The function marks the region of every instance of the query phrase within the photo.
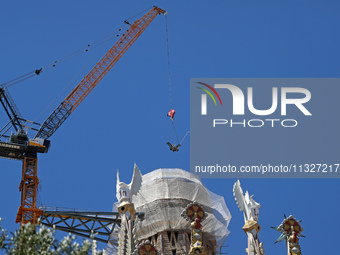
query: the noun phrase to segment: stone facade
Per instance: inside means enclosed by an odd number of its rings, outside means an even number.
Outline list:
[[[160,255],[186,255],[190,252],[191,238],[191,233],[186,231],[181,230],[179,231],[164,231],[141,241],[142,242],[149,240],[157,249]],[[208,241],[204,238],[204,246],[206,250],[208,255],[214,255],[214,249],[213,247],[214,241]]]

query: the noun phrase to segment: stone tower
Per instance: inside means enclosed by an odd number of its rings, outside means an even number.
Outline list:
[[[132,247],[136,248],[134,254],[154,254],[158,253],[162,255],[206,254],[211,255],[219,252],[229,233],[227,228],[231,218],[231,216],[223,197],[215,194],[208,190],[202,183],[198,177],[188,172],[181,169],[172,168],[170,169],[158,169],[142,176],[141,184],[138,191],[131,195],[131,201],[124,200],[115,204],[121,214],[122,220],[122,225],[120,230],[114,231],[111,237],[112,243],[119,243],[118,251],[114,251],[114,247],[109,244],[106,250],[108,254],[130,255]],[[135,171],[130,187],[138,185],[135,180],[138,175]],[[129,186],[125,184],[124,187]],[[152,250],[156,248],[157,251]]]

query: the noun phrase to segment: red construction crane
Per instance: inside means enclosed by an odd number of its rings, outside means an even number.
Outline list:
[[[137,39],[158,14],[167,14],[164,10],[154,6],[151,10],[139,19],[135,21],[123,35],[71,92],[43,123],[33,138],[28,138],[26,133],[24,124],[27,120],[23,119],[6,89],[0,87],[0,101],[10,119],[10,121],[0,132],[8,130],[11,126],[15,128],[17,134],[12,134],[9,138],[9,142],[0,142],[0,157],[21,160],[23,161],[22,172],[22,180],[19,189],[21,193],[21,204],[18,211],[16,219],[16,223],[25,224],[29,222],[36,224],[38,218],[42,215],[42,210],[38,209],[36,205],[37,201],[37,191],[39,180],[37,173],[37,153],[47,153],[51,142],[48,139],[61,125],[79,105],[92,90],[101,80]],[[39,74],[41,70],[37,70],[34,74]]]

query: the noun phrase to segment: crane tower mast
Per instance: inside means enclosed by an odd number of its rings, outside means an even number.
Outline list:
[[[21,145],[11,142],[7,143],[1,142],[0,147],[1,157],[23,160],[22,173],[22,180],[19,189],[21,193],[21,204],[18,211],[16,219],[16,223],[25,224],[29,222],[36,224],[39,217],[41,216],[42,212],[37,206],[37,191],[39,180],[37,173],[37,153],[47,153],[50,142],[47,139],[53,134],[93,89],[124,54],[142,33],[158,14],[167,14],[164,10],[154,6],[151,10],[139,19],[135,21],[123,35],[71,92],[43,123],[33,139],[26,139]],[[5,96],[3,91],[0,96]]]

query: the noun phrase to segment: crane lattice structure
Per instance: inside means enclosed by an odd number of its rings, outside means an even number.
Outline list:
[[[10,120],[8,124],[0,131],[0,137],[7,137],[10,141],[0,142],[0,157],[19,160],[23,161],[22,170],[22,180],[20,184],[21,202],[16,219],[16,223],[25,224],[29,222],[36,224],[39,217],[42,215],[43,211],[37,208],[37,191],[39,180],[37,173],[37,153],[47,153],[50,146],[50,141],[48,140],[53,134],[79,105],[124,54],[154,19],[159,14],[167,14],[164,10],[154,6],[150,11],[134,22],[112,47],[61,103],[43,123],[38,129],[32,128],[38,132],[33,138],[28,138],[25,128],[27,128],[24,124],[29,121],[22,118],[18,110],[5,87],[0,87],[0,101],[4,108]],[[9,137],[4,134],[13,126],[16,132]],[[38,123],[30,122],[36,125],[40,125]]]

